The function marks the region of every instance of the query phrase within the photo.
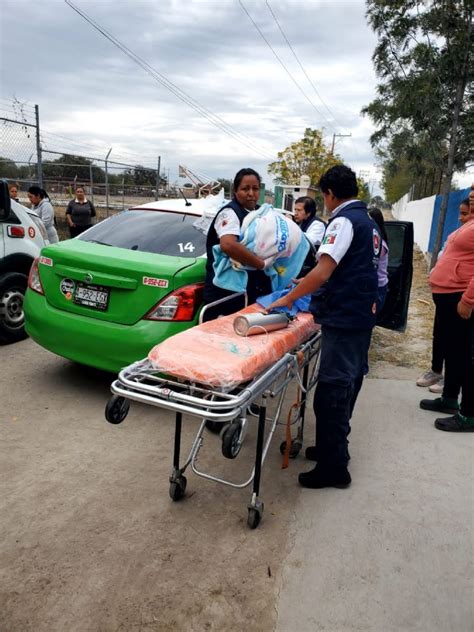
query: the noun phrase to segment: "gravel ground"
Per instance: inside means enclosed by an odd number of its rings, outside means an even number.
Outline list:
[[[432,301],[430,289],[427,281],[428,267],[422,252],[416,247],[414,254],[413,267],[413,277],[408,316],[407,331],[400,333],[376,327],[374,331],[370,353],[370,377],[385,378],[411,379],[430,367],[431,357],[431,343],[434,314],[434,305]]]

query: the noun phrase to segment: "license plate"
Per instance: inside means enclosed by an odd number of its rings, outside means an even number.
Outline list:
[[[103,311],[107,310],[108,306],[109,296],[110,293],[109,288],[102,286],[85,284],[81,282],[76,282],[76,288],[74,294],[74,303],[80,305]]]

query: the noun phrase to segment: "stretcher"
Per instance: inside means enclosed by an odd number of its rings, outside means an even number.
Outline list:
[[[287,456],[296,457],[302,446],[306,401],[309,391],[316,385],[320,346],[320,330],[309,313],[299,313],[287,328],[242,338],[234,332],[233,323],[237,315],[263,311],[258,305],[251,305],[232,315],[198,325],[174,336],[154,347],[146,358],[123,369],[111,386],[112,395],[106,407],[106,419],[113,424],[120,423],[128,414],[130,401],[136,401],[175,412],[174,451],[169,493],[172,500],[177,501],[184,497],[187,483],[184,474],[189,465],[196,475],[234,488],[244,488],[253,483],[252,497],[248,506],[248,525],[253,529],[259,525],[264,507],[260,495],[261,470],[277,425],[287,423],[286,441],[281,444],[280,451]],[[239,453],[252,417],[258,419],[254,466],[249,476],[241,482],[226,479],[200,469],[197,463],[197,457],[205,438],[207,426],[221,427],[222,455],[233,460]],[[183,416],[200,419],[200,424],[189,453],[183,464],[180,459]],[[288,386],[296,379],[302,397],[290,409],[286,422],[280,422]],[[269,399],[274,400],[272,417],[267,417]],[[292,437],[291,426],[297,426],[296,435]]]

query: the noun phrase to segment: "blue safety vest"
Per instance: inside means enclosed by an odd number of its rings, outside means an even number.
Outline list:
[[[372,328],[376,321],[376,305],[378,290],[377,268],[381,249],[381,237],[377,226],[368,214],[366,205],[356,199],[352,204],[346,206],[335,216],[329,220],[328,226],[342,217],[349,219],[353,228],[353,237],[350,247],[335,269],[329,280],[313,295],[310,305],[310,309],[317,323],[345,329],[363,329]]]

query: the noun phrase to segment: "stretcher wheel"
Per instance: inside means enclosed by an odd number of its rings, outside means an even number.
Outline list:
[[[262,504],[262,510],[257,509],[253,507],[248,507],[248,517],[247,522],[248,526],[252,529],[256,529],[259,525],[261,520],[263,509],[263,502]]]
[[[294,439],[291,443],[289,457],[292,458],[296,458],[300,452],[302,447],[302,443],[299,439]],[[280,445],[280,452],[282,455],[285,453],[287,445],[287,441],[283,441]]]
[[[185,476],[182,476],[176,480],[170,482],[169,494],[171,499],[174,501],[178,501],[183,498],[186,488],[187,480]]]
[[[129,411],[130,406],[130,402],[126,398],[115,395],[113,395],[108,401],[106,405],[105,412],[105,416],[108,422],[112,424],[118,424],[122,422],[126,417]]]
[[[241,448],[241,437],[242,425],[238,422],[233,422],[225,430],[222,437],[222,453],[224,457],[231,459],[236,458]]]

